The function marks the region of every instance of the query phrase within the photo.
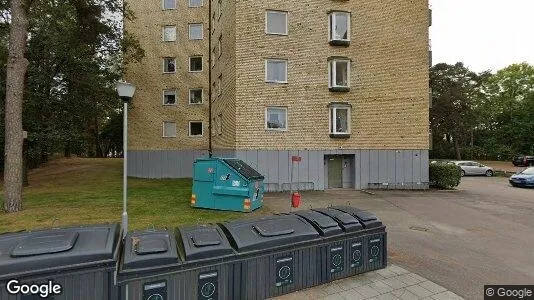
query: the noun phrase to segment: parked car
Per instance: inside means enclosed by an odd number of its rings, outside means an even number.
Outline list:
[[[516,174],[512,175],[509,179],[510,184],[515,187],[534,187],[534,167],[530,167]]]
[[[522,154],[518,155],[515,155],[512,160],[513,165],[516,166],[524,166],[522,167],[530,166],[534,166],[534,156],[520,155]]]
[[[493,176],[494,173],[493,168],[484,165],[474,161],[455,161],[454,163],[461,168],[461,176],[470,175],[484,175],[489,177]]]

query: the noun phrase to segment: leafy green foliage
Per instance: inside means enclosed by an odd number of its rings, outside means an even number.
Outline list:
[[[66,156],[75,155],[95,157],[107,157],[109,145],[118,143],[109,141],[110,138],[122,138],[122,135],[111,135],[102,131],[122,107],[114,89],[114,83],[121,77],[124,66],[133,61],[138,61],[144,57],[144,52],[135,38],[122,30],[122,16],[132,19],[134,15],[122,6],[121,1],[111,0],[68,0],[64,1],[30,0],[29,5],[29,30],[28,47],[26,56],[30,62],[27,75],[23,116],[23,127],[28,133],[28,150],[29,166],[34,167],[46,161],[51,154],[62,153]],[[0,17],[0,79],[5,82],[6,38],[9,26],[7,1],[0,1],[0,11],[5,12]],[[5,83],[0,88],[0,96],[3,102]],[[114,152],[122,151],[122,147],[118,149],[115,144]],[[0,137],[3,143],[3,129]]]
[[[461,178],[461,173],[459,167],[453,164],[445,163],[431,163],[429,166],[429,178],[430,186],[441,189],[452,189],[456,187],[460,184]]]
[[[446,158],[492,160],[508,160],[517,153],[534,154],[534,90],[534,67],[525,63],[512,65],[493,74],[486,72],[476,74],[470,71],[460,63],[453,66],[444,64],[438,64],[431,68],[431,85],[433,92],[433,106],[430,113],[430,121],[433,134],[433,149],[430,155],[435,158]]]

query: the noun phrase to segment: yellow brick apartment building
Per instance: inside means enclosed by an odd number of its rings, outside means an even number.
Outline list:
[[[125,78],[138,86],[130,113],[129,146],[129,176],[159,178],[191,177],[193,159],[209,154],[209,105],[211,100],[211,136],[214,156],[239,157],[265,175],[266,189],[270,191],[288,190],[293,180],[294,188],[320,190],[331,188],[371,189],[376,188],[421,189],[428,187],[429,109],[428,83],[430,54],[428,50],[430,17],[427,0],[406,1],[402,0],[309,0],[299,1],[265,0],[212,0],[210,12],[207,0],[129,0],[127,4],[136,17],[125,24],[125,29],[136,36],[147,54],[141,62],[127,66]],[[292,162],[292,156],[302,157],[300,162]]]

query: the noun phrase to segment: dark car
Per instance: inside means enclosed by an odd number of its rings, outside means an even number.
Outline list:
[[[509,180],[510,184],[515,187],[534,187],[534,167],[530,167],[518,173],[511,176]]]
[[[512,162],[514,166],[525,166],[523,167],[530,166],[534,166],[534,156],[520,155],[516,155],[515,157],[514,155]]]

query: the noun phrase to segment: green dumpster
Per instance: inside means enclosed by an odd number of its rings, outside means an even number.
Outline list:
[[[234,158],[215,158],[200,158],[195,160],[193,167],[193,184],[191,202],[191,206],[201,208],[246,212],[250,212],[261,207],[263,203],[263,199],[264,187],[263,183],[264,177],[254,169],[241,160]]]

